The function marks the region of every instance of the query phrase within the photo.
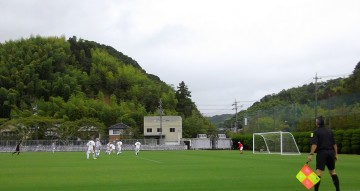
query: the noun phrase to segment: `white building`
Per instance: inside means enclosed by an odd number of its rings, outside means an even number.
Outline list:
[[[231,149],[232,141],[230,138],[226,138],[226,135],[224,134],[218,134],[216,138],[212,141],[214,142],[213,144],[213,148],[216,149]]]
[[[130,127],[123,123],[118,123],[113,125],[108,128],[109,132],[109,141],[111,142],[126,138],[131,137],[132,134],[130,130]]]
[[[198,133],[197,138],[192,138],[191,141],[191,148],[194,149],[211,149],[212,147],[212,143],[210,138],[205,134],[199,134]]]
[[[195,149],[193,150],[202,149],[231,149],[231,140],[230,138],[226,138],[226,135],[224,134],[218,134],[217,137],[211,138],[210,138],[205,134],[199,134],[198,133],[197,138],[185,138],[181,140],[187,147],[187,149]]]
[[[160,119],[160,116],[145,116],[144,119],[144,136],[147,138],[153,138],[158,139],[158,143],[160,144],[173,145],[178,145],[180,144],[180,140],[182,137],[182,118],[179,116],[162,116]]]

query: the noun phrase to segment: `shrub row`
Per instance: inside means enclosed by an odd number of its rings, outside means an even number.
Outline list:
[[[338,150],[339,154],[360,154],[360,129],[352,129],[348,130],[334,130],[333,132],[338,146]],[[299,148],[300,152],[306,153],[310,151],[311,143],[311,137],[310,137],[312,132],[294,132],[293,135]],[[240,140],[244,146],[245,151],[246,150],[252,150],[253,142],[252,138],[254,137],[251,135],[236,134],[238,135],[234,135],[232,139],[233,143],[233,148],[237,148],[237,144]]]

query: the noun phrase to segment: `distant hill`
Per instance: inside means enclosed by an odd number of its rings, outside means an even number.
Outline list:
[[[179,89],[175,90],[164,82],[156,75],[149,74],[133,59],[109,46],[90,41],[72,37],[67,40],[63,37],[49,37],[33,36],[27,39],[11,40],[0,44],[0,128],[18,126],[21,130],[22,126],[27,126],[32,132],[34,128],[39,129],[33,138],[44,138],[47,128],[61,124],[65,124],[63,133],[67,135],[76,132],[79,122],[82,126],[84,121],[90,126],[90,122],[99,126],[108,127],[117,123],[122,122],[133,128],[133,136],[138,137],[142,136],[143,126],[143,117],[147,115],[159,115],[160,100],[165,115],[179,115],[183,117],[183,135],[187,137],[196,136],[197,133],[212,132],[214,127],[200,115],[196,105],[192,102],[190,92],[184,82],[180,82]],[[106,128],[102,132],[106,135]]]
[[[294,87],[270,95],[266,95],[247,109],[238,113],[238,118],[245,133],[273,131],[310,131],[314,129],[315,116],[325,116],[327,125],[331,128],[338,129],[353,129],[360,128],[359,122],[360,116],[360,61],[350,76],[345,78],[340,78],[329,80],[325,82],[306,84],[300,87]],[[233,116],[231,119],[224,122],[225,127],[230,127],[235,120]],[[243,125],[245,121],[247,125]]]
[[[218,128],[223,128],[224,122],[227,120],[231,119],[234,115],[230,114],[224,114],[220,115],[216,115],[211,117],[205,117]]]

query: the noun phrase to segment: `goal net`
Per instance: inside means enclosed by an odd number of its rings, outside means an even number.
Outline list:
[[[253,136],[253,153],[256,154],[272,154],[291,155],[299,155],[300,153],[297,145],[295,140],[293,136],[290,132],[283,132],[279,131],[281,132],[274,132],[254,133]]]

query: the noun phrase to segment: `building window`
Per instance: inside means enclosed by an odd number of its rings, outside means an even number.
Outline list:
[[[152,132],[152,128],[147,128],[147,132],[150,133]]]
[[[175,128],[170,128],[170,132],[175,132]]]
[[[162,132],[161,129],[162,128],[157,128],[157,132]]]
[[[113,135],[120,135],[120,130],[113,130]]]

